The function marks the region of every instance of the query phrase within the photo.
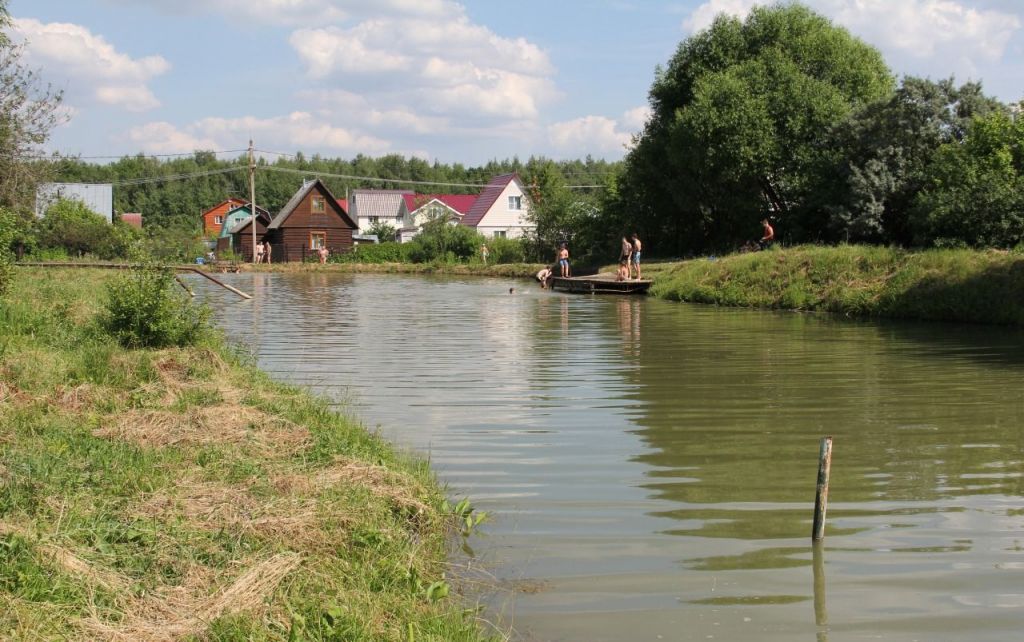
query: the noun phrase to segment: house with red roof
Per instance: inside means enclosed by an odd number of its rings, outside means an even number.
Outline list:
[[[408,194],[403,196],[406,211],[402,227],[398,230],[397,241],[402,242],[407,242],[416,236],[421,230],[425,223],[443,218],[454,224],[458,224],[470,210],[477,199],[476,195],[436,194]]]
[[[517,173],[511,173],[494,177],[478,196],[469,210],[461,220],[461,224],[474,228],[479,233],[487,237],[496,237],[519,238],[534,230],[536,226],[529,220],[530,202],[523,183]]]
[[[231,197],[211,207],[203,212],[200,216],[202,220],[203,234],[208,237],[216,236],[220,234],[227,213],[231,210],[244,205],[248,204],[248,200]]]

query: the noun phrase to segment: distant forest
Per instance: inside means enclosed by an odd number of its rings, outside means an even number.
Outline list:
[[[495,175],[517,172],[528,185],[542,178],[548,184],[553,173],[567,186],[603,185],[620,170],[621,163],[594,159],[558,161],[532,157],[524,163],[518,159],[494,160],[478,167],[432,163],[420,159],[391,155],[376,158],[360,155],[350,160],[314,156],[307,158],[300,152],[292,156],[279,155],[272,162],[262,155],[257,159],[256,204],[275,214],[301,185],[303,180],[320,177],[338,199],[355,189],[410,189],[420,193],[476,193]],[[141,212],[147,226],[197,227],[201,212],[229,197],[249,198],[247,159],[244,153],[232,159],[219,159],[213,151],[198,151],[189,156],[163,160],[145,155],[127,156],[106,165],[73,158],[45,162],[47,175],[57,182],[114,183],[114,208],[116,212]],[[580,188],[584,192],[595,190]]]

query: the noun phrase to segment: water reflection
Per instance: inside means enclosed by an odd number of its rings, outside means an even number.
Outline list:
[[[567,296],[517,284],[513,297],[507,281],[416,278],[387,275],[233,275],[236,284],[257,294],[251,305],[224,304],[217,316],[233,335],[252,345],[261,365],[276,375],[353,403],[358,413],[396,442],[425,451],[452,489],[497,516],[474,546],[504,586],[544,588],[504,595],[505,615],[522,633],[544,640],[715,639],[961,639],[965,627],[973,640],[1001,640],[1024,624],[1024,616],[1012,608],[1024,565],[1021,430],[1024,420],[1024,349],[1018,332],[935,325],[847,323],[803,315],[726,310],[625,297]],[[809,547],[819,438],[826,433],[835,438],[828,526],[829,610],[825,611],[825,551]]]

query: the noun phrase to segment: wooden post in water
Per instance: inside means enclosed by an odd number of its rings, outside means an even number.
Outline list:
[[[828,497],[829,481],[832,450],[832,436],[827,436],[822,438],[819,451],[819,462],[812,536],[812,541],[819,541],[823,539]]]

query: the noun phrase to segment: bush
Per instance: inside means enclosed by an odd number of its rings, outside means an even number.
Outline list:
[[[148,265],[133,269],[130,273],[115,279],[107,286],[109,299],[100,318],[100,325],[124,346],[132,348],[182,346],[194,345],[208,332],[210,311],[207,307],[194,305],[175,289],[174,272],[170,268]]]
[[[8,287],[12,276],[11,257],[10,246],[14,238],[15,232],[15,214],[4,208],[0,208],[0,297],[4,294]]]
[[[343,263],[363,263],[372,264],[410,262],[410,244],[405,244],[394,242],[385,242],[377,244],[364,243],[354,247],[352,252],[333,254],[329,257],[330,262]]]
[[[438,261],[448,263],[467,260],[477,255],[480,246],[485,239],[473,229],[462,225],[452,224],[443,219],[426,223],[422,231],[409,244],[409,257],[413,262],[422,263]]]
[[[522,263],[526,262],[527,252],[526,239],[512,239],[496,237],[485,240],[489,251],[489,262],[495,264]]]

